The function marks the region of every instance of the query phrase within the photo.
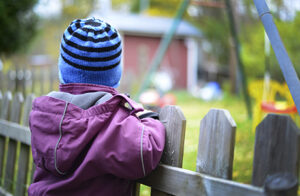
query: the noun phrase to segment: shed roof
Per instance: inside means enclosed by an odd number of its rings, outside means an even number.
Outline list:
[[[137,14],[127,14],[121,13],[111,12],[107,15],[103,16],[96,12],[91,15],[91,16],[105,20],[116,28],[121,32],[138,35],[160,36],[168,32],[173,22],[173,18],[157,17],[143,15]],[[175,36],[180,37],[192,37],[199,38],[203,36],[199,30],[188,22],[183,20],[180,23],[176,31]]]

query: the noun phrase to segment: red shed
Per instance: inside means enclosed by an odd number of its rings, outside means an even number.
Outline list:
[[[123,73],[121,83],[121,87],[126,90],[129,90],[133,87],[138,88],[141,84],[147,72],[160,43],[162,36],[170,29],[173,20],[172,18],[152,17],[144,15],[126,14],[122,14],[113,12],[110,12],[104,16],[93,14],[93,16],[104,20],[116,27],[122,36],[123,44]],[[198,42],[201,37],[201,32],[186,21],[182,21],[178,27],[173,39],[159,68],[159,71],[165,72],[171,77],[174,89],[192,89],[198,82],[197,74],[199,59],[199,46]]]

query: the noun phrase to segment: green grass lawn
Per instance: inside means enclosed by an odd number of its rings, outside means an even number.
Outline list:
[[[214,101],[206,102],[192,96],[184,91],[177,92],[172,92],[176,95],[177,101],[176,105],[180,107],[186,118],[186,130],[184,147],[183,168],[194,171],[196,170],[196,161],[198,145],[200,122],[203,117],[207,114],[210,109],[215,108],[228,110],[235,121],[237,126],[236,131],[233,172],[233,180],[238,182],[250,184],[251,183],[252,167],[254,147],[254,133],[251,126],[252,121],[248,119],[245,105],[242,98],[225,94],[223,99]],[[141,192],[143,196],[149,195],[149,189],[142,187]]]

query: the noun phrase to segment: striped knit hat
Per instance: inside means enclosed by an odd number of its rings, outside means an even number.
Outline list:
[[[122,70],[120,63],[122,49],[120,37],[116,29],[103,21],[98,19],[91,18],[89,19],[78,19],[73,21],[65,31],[62,38],[60,50],[60,55],[58,64],[59,70],[59,79],[61,84],[72,83],[87,83],[104,85],[116,88],[119,86]]]

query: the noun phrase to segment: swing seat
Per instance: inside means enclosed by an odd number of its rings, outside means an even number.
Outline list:
[[[287,106],[286,102],[277,102],[279,103],[272,101],[273,102],[262,101],[261,104],[261,110],[266,113],[271,113],[288,114],[293,114],[297,113],[297,109],[295,105],[289,106]]]
[[[264,86],[265,80],[258,80],[250,82],[249,88],[250,96],[255,99],[254,110],[254,115],[253,117],[252,128],[254,132],[256,127],[266,115],[266,114],[271,113],[286,114],[290,115],[293,119],[298,125],[300,124],[298,115],[297,110],[293,101],[292,97],[289,92],[288,86],[285,83],[283,84],[273,80],[270,81],[268,91],[264,91]],[[263,96],[264,92],[267,95],[265,100],[263,100]],[[278,94],[281,97],[280,102],[277,98]]]

